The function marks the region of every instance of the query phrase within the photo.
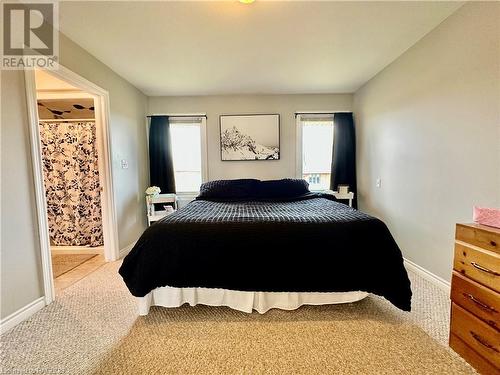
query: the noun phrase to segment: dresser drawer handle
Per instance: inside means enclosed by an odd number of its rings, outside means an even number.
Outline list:
[[[497,272],[489,269],[475,262],[471,262],[471,265],[477,269],[487,273],[491,274],[495,276],[500,276],[500,273]]]
[[[494,308],[486,304],[475,297],[471,294],[465,293],[463,293],[464,296],[479,306],[489,311],[494,313],[497,312]]]
[[[470,331],[471,336],[480,344],[485,347],[497,353],[500,353],[500,351],[492,345],[486,341],[486,340],[476,333],[472,331]]]
[[[492,240],[493,241],[490,241],[491,246],[496,247],[497,245],[497,243],[496,242]]]

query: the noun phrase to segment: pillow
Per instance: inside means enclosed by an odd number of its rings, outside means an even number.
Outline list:
[[[288,198],[300,196],[310,193],[309,188],[309,183],[302,179],[282,179],[280,180],[276,180],[260,181],[259,188],[259,198],[265,199],[282,198]]]
[[[203,183],[200,188],[200,193],[198,198],[225,199],[233,200],[234,199],[249,199],[256,198],[258,193],[258,186],[261,181],[254,179],[236,179],[234,180],[216,180]]]

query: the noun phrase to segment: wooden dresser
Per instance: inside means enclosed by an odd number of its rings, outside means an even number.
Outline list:
[[[449,343],[451,348],[459,354],[482,374],[500,374],[500,229],[474,224],[457,224],[455,245],[454,262],[451,289],[451,322]]]

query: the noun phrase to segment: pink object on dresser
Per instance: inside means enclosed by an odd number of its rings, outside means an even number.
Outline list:
[[[473,209],[473,221],[479,224],[500,228],[500,209],[488,208],[479,207],[475,206]]]

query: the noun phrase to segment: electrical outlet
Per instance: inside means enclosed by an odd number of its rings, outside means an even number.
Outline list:
[[[381,178],[379,178],[381,177],[377,178],[376,182],[376,186],[377,188],[381,188]]]
[[[128,161],[126,159],[122,159],[121,162],[121,168],[124,169],[128,169],[129,165],[128,166]]]

